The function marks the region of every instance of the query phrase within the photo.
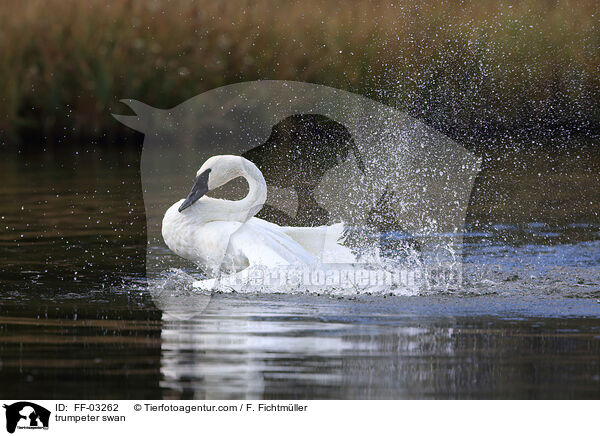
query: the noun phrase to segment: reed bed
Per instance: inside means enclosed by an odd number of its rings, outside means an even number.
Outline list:
[[[101,138],[125,131],[109,114],[128,111],[117,102],[122,98],[135,98],[157,107],[170,108],[205,90],[240,81],[260,79],[284,79],[320,83],[357,92],[403,109],[456,136],[468,137],[506,132],[586,131],[600,127],[600,3],[595,0],[561,1],[535,0],[507,1],[361,1],[335,2],[319,0],[290,1],[270,0],[205,1],[61,0],[3,0],[0,11],[0,135],[4,141],[24,142],[32,134],[57,142],[83,138]]]

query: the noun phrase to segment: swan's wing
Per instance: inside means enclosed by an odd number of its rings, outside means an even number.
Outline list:
[[[322,262],[341,263],[352,263],[356,261],[355,257],[350,249],[342,244],[344,240],[344,226],[341,222],[330,226],[306,227],[279,227],[283,232],[298,243],[306,250]]]
[[[315,262],[314,256],[293,239],[282,231],[280,227],[259,219],[253,218],[242,225],[236,232],[231,235],[228,250],[228,255],[237,256],[243,256],[247,259],[249,266],[264,266],[268,267],[279,266],[305,264],[311,264]]]
[[[214,221],[201,225],[195,225],[178,212],[178,207],[184,200],[180,200],[168,209],[164,216],[161,229],[163,238],[168,247],[176,254],[199,265],[209,275],[214,274],[224,266],[225,257],[228,248],[230,235],[236,232],[242,224],[238,222]]]
[[[194,261],[202,266],[209,275],[213,275],[221,269],[232,269],[233,267],[227,263],[230,259],[226,259],[229,243],[230,235],[235,233],[241,226],[241,223],[222,221],[215,221],[206,224],[195,229],[193,228],[189,229],[190,234],[189,238],[191,243],[187,245],[188,251],[186,258]],[[239,261],[243,263],[243,259]]]

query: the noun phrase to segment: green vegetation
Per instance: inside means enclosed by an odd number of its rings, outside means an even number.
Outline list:
[[[109,114],[127,111],[117,100],[131,97],[158,107],[171,107],[205,90],[235,82],[259,79],[285,79],[319,83],[358,92],[409,111],[444,130],[463,137],[502,132],[554,132],[558,129],[597,129],[600,124],[600,3],[595,0],[561,1],[535,0],[507,1],[423,1],[405,0],[398,2],[368,1],[332,2],[321,0],[288,1],[262,0],[195,2],[188,0],[154,1],[104,0],[3,0],[0,10],[0,138],[23,142],[30,134],[54,139],[98,138],[126,131]]]

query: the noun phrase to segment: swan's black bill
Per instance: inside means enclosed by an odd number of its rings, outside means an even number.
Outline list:
[[[208,180],[211,169],[209,168],[196,177],[195,181],[190,192],[184,201],[178,209],[179,213],[190,206],[208,192]]]

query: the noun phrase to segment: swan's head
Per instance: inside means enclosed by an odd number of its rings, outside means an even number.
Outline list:
[[[190,192],[177,211],[181,212],[193,204],[208,192],[217,188],[238,177],[249,177],[265,184],[264,178],[256,166],[248,160],[240,156],[228,155],[219,155],[208,158],[197,172],[194,183]]]

